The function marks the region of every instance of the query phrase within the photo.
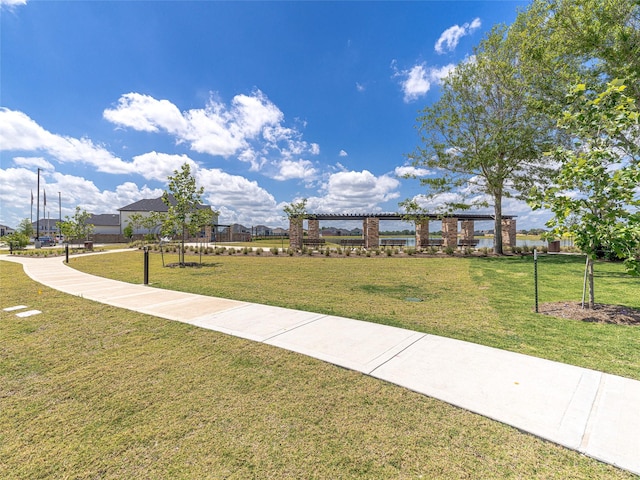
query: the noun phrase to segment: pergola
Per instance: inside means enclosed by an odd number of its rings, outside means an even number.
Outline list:
[[[447,215],[437,214],[422,214],[418,220],[414,220],[416,224],[416,247],[421,248],[429,245],[429,221],[442,221],[442,247],[458,247],[458,224],[461,223],[460,240],[460,245],[473,245],[474,230],[474,221],[495,221],[495,216],[484,214],[456,213]],[[379,244],[379,224],[381,220],[388,220],[407,221],[406,216],[398,213],[344,214],[308,213],[304,216],[308,223],[308,240],[320,240],[320,221],[353,220],[363,220],[363,239],[365,248],[377,248]],[[502,229],[503,245],[512,247],[516,245],[516,223],[515,216],[509,215],[502,215]],[[289,238],[291,248],[302,248],[303,242],[303,223],[294,218],[290,218]]]

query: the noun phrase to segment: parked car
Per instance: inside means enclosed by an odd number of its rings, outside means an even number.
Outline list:
[[[42,246],[51,246],[55,245],[55,242],[53,238],[49,236],[43,236],[39,237],[39,238],[41,245]]]

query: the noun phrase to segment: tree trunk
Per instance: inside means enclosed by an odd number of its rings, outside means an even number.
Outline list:
[[[494,196],[494,212],[495,216],[494,231],[494,253],[498,255],[503,255],[502,223],[502,207],[501,203],[502,199],[501,193],[496,193]]]
[[[588,269],[589,293],[589,308],[594,310],[595,306],[594,285],[594,262],[592,258],[589,258]]]

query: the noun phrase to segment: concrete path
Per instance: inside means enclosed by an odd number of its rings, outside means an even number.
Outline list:
[[[149,286],[128,284],[82,273],[66,266],[60,257],[45,259],[1,256],[1,259],[23,264],[25,272],[37,282],[76,296],[277,346],[373,376],[480,414],[640,475],[640,381],[457,340],[345,318],[158,289]]]

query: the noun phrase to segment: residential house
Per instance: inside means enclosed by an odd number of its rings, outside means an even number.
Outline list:
[[[120,234],[120,215],[116,214],[92,214],[86,223],[94,225],[93,234],[118,235]]]
[[[119,213],[119,220],[120,234],[122,234],[124,229],[131,221],[132,215],[139,214],[143,216],[147,216],[154,212],[160,212],[164,213],[168,212],[168,207],[164,202],[162,197],[151,199],[144,199],[118,209]],[[210,225],[205,229],[204,236],[208,238],[212,238],[212,231],[218,222],[218,215],[214,214]],[[153,233],[147,229],[136,228],[133,234],[142,234]],[[213,207],[202,204],[197,208],[202,209],[210,209]],[[176,199],[170,196],[171,203],[175,205]]]
[[[12,234],[16,231],[15,230],[10,227],[4,225],[0,225],[0,237],[4,237],[3,236]]]

